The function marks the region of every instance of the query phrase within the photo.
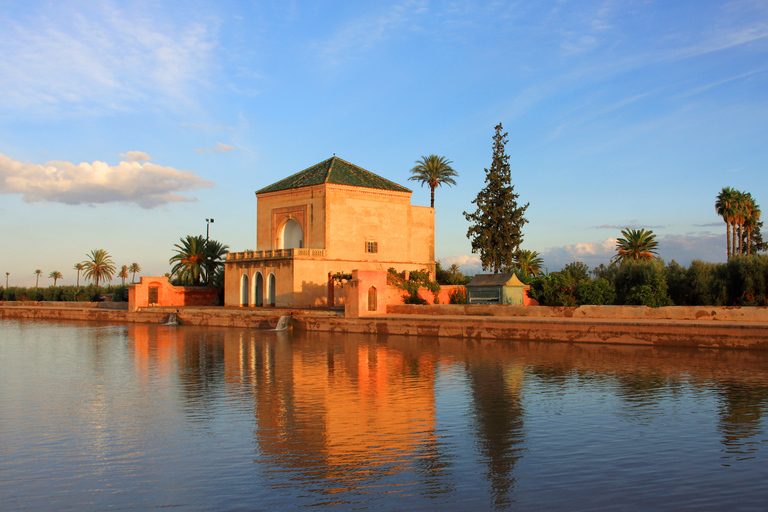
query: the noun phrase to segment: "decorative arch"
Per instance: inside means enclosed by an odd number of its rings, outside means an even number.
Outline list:
[[[275,306],[276,302],[275,298],[276,294],[275,292],[276,288],[276,281],[274,273],[270,273],[267,280],[267,301],[269,306]]]
[[[290,218],[283,224],[280,234],[280,242],[281,246],[280,249],[285,249],[300,248],[304,247],[304,236],[301,224],[296,219]]]
[[[377,311],[377,291],[376,287],[372,286],[368,289],[368,304],[367,309],[369,312],[373,312]]]
[[[243,274],[241,278],[240,287],[240,306],[247,306],[249,303],[249,279],[247,274]]]

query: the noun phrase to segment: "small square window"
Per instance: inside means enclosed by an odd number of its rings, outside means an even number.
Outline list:
[[[377,253],[378,251],[378,245],[376,241],[367,241],[366,243],[366,247],[365,252],[368,253]]]

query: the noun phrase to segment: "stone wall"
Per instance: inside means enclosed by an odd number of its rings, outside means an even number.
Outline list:
[[[768,322],[768,307],[754,307],[686,306],[677,306],[654,308],[643,306],[597,306],[563,307],[496,305],[445,304],[426,306],[421,305],[389,304],[386,313],[400,315],[417,315],[428,316],[439,315],[505,317],[550,318],[596,319],[617,320],[680,320],[703,321],[754,322]]]
[[[152,306],[212,306],[217,305],[219,292],[216,288],[207,287],[175,286],[171,285],[166,277],[142,277],[139,283],[129,286],[129,311],[136,311],[140,308],[144,308]],[[156,290],[156,302],[150,303],[150,296],[152,288]]]

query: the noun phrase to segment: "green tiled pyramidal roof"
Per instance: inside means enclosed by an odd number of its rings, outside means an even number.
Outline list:
[[[256,191],[257,194],[294,189],[327,183],[403,192],[412,192],[411,190],[334,156],[328,159],[282,180]]]

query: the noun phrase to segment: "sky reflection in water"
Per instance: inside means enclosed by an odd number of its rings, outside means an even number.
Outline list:
[[[431,338],[383,337],[144,325],[115,326],[49,322],[0,321],[0,500],[3,510],[79,510],[175,508],[182,510],[286,509],[322,505],[344,510],[362,509],[679,510],[761,509],[768,500],[765,413],[768,402],[768,353],[562,344],[438,340]]]

